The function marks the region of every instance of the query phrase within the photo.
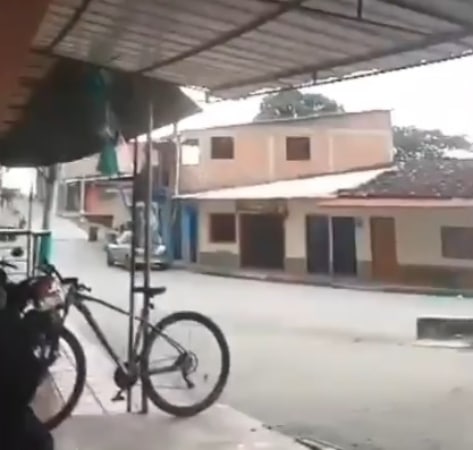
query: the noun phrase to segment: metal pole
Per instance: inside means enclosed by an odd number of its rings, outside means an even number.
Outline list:
[[[146,178],[145,176],[146,192],[144,211],[144,259],[145,261],[143,278],[144,288],[144,305],[143,303],[144,312],[143,316],[144,322],[144,341],[143,345],[146,347],[148,340],[148,328],[150,305],[150,297],[149,293],[150,283],[151,261],[151,251],[152,239],[151,232],[152,212],[153,188],[152,157],[152,133],[154,125],[153,122],[153,104],[150,99],[149,108],[149,125],[147,135],[147,143],[145,157],[145,162]],[[148,405],[147,396],[144,388],[142,391],[142,414],[148,413]]]
[[[133,144],[133,172],[132,193],[131,228],[132,232],[131,253],[130,283],[129,304],[129,310],[130,314],[129,323],[128,348],[128,355],[129,367],[132,367],[134,340],[134,328],[135,306],[135,292],[134,292],[136,285],[136,249],[138,245],[137,214],[136,206],[137,200],[138,158],[138,142],[135,137]],[[132,412],[132,405],[133,401],[132,396],[132,388],[130,387],[127,391],[127,412]]]
[[[179,193],[180,185],[180,173],[182,153],[182,149],[181,145],[180,138],[178,131],[178,124],[174,122],[174,137],[176,152],[175,180],[174,189],[174,194],[176,197]]]
[[[28,278],[31,275],[31,257],[30,259],[31,251],[32,228],[33,212],[33,206],[34,186],[34,182],[32,182],[30,188],[28,200],[28,208],[27,231],[28,229],[27,240],[26,270]],[[38,170],[36,174],[37,177],[42,176]]]
[[[46,174],[46,193],[44,207],[43,211],[42,228],[44,230],[50,230],[51,226],[52,218],[54,215],[56,207],[57,194],[58,180],[58,165],[52,165],[47,169]]]

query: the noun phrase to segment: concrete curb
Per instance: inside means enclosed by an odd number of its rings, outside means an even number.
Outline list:
[[[373,292],[378,292],[395,293],[417,295],[456,297],[460,299],[473,298],[473,291],[469,290],[460,290],[444,288],[434,288],[418,286],[383,285],[373,284],[349,283],[351,282],[333,280],[293,278],[269,274],[245,272],[236,272],[224,271],[217,269],[205,267],[180,265],[179,263],[174,263],[172,268],[186,270],[192,272],[215,276],[239,279],[243,279],[276,283],[306,285],[311,286],[330,287],[336,289],[346,289]]]
[[[417,339],[422,340],[433,340],[446,341],[456,339],[473,339],[473,317],[418,317],[417,320],[416,327]]]

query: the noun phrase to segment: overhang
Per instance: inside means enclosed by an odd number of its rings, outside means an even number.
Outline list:
[[[165,0],[52,0],[47,13],[33,43],[34,50],[47,55],[54,54],[74,58],[183,85],[203,87],[213,94],[224,97],[237,97],[264,88],[280,88],[314,82],[322,83],[458,57],[470,54],[473,42],[473,3],[466,0]]]
[[[67,65],[68,60],[81,61],[91,67],[107,67],[113,73],[126,73],[136,80],[150,79],[173,86],[195,86],[221,98],[236,98],[263,90],[282,89],[303,85],[328,83],[471,55],[473,46],[473,2],[465,0],[138,0],[31,0],[26,8],[13,0],[2,0],[2,14],[0,18],[0,56],[5,70],[0,78],[0,104],[0,120],[0,135],[15,127],[23,117],[25,106],[32,102],[32,96],[42,83],[54,76],[56,64]]]

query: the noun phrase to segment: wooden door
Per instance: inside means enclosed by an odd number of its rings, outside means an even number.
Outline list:
[[[370,221],[371,235],[372,271],[373,278],[382,281],[389,281],[393,282],[397,280],[399,275],[399,267],[397,257],[396,245],[395,226],[394,218],[388,217],[372,217]]]

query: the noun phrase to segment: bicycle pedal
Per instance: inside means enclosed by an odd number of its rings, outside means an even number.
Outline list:
[[[111,400],[113,402],[125,401],[125,397],[121,391],[119,391]]]

